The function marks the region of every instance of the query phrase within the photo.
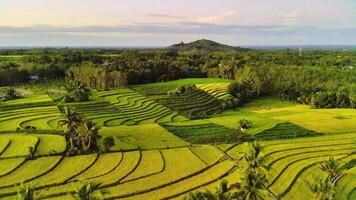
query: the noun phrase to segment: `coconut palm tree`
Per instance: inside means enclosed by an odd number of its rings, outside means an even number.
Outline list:
[[[245,150],[243,157],[246,162],[247,166],[245,167],[256,172],[262,173],[262,172],[266,173],[269,168],[266,163],[266,158],[262,152],[263,148],[261,144],[257,142],[252,142],[254,143],[246,143],[247,148]]]
[[[102,199],[101,197],[102,195],[108,193],[105,191],[100,189],[102,185],[101,183],[95,183],[91,182],[89,183],[83,183],[83,185],[79,188],[76,189],[74,194],[73,195],[74,198],[78,200],[97,200]]]
[[[250,200],[263,200],[267,198],[269,196],[271,196],[269,190],[268,192],[267,186],[268,182],[265,174],[257,172],[251,169],[246,169],[248,170],[245,170],[244,176],[238,186],[238,191],[234,193],[233,198],[233,199]]]
[[[244,199],[249,199],[253,200],[262,199],[267,195],[273,199],[277,199],[273,192],[269,190],[268,186],[267,175],[266,175],[269,169],[269,167],[266,162],[267,160],[263,153],[263,146],[257,142],[251,143],[246,143],[246,148],[243,154],[244,154],[242,158],[246,161],[246,166],[244,166],[244,178],[240,184],[240,188],[238,188],[239,192],[235,194],[236,198],[240,196]]]
[[[328,179],[332,182],[333,182],[341,175],[345,168],[344,167],[342,163],[337,160],[333,157],[329,157],[329,159],[325,161],[323,161],[320,165],[320,169],[326,173],[328,177]]]
[[[18,199],[21,200],[39,200],[40,198],[35,192],[35,190],[33,186],[21,184],[19,189],[17,193],[18,193]]]
[[[90,152],[98,150],[97,140],[102,137],[99,134],[99,129],[101,128],[96,127],[94,122],[87,120],[85,121],[84,121],[79,125],[78,132],[78,139],[81,145],[82,150],[85,152],[91,151]]]
[[[191,193],[184,199],[189,200],[231,200],[233,199],[232,190],[234,189],[234,185],[230,186],[229,185],[227,181],[223,180],[217,188],[215,188],[215,192],[211,192],[210,190],[206,190],[205,192],[199,192]]]
[[[66,126],[68,132],[69,131],[73,131],[76,127],[78,123],[82,121],[80,116],[79,114],[75,112],[70,110],[68,107],[64,107],[62,113],[64,115],[64,119],[58,121],[57,123],[58,127],[62,127]]]
[[[314,198],[316,200],[333,200],[333,198],[335,194],[334,185],[330,180],[331,179],[327,178],[323,180],[321,180],[316,184],[312,187],[311,188],[311,189],[315,195]]]

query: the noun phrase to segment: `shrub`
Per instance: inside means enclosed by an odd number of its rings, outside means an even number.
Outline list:
[[[346,89],[339,89],[341,90],[335,92],[333,91],[329,91],[317,92],[312,96],[311,100],[311,104],[313,108],[351,108],[352,106],[352,101]]]
[[[252,122],[250,120],[243,118],[239,120],[240,129],[241,128],[247,129],[252,127]]]
[[[3,100],[5,101],[15,99],[19,97],[19,96],[14,88],[10,87],[6,89],[5,92],[4,97],[3,95]]]
[[[67,92],[63,100],[65,103],[74,102],[83,102],[88,101],[91,94],[90,89],[89,89],[80,82],[79,81],[75,81],[69,83],[66,88]]]
[[[111,136],[107,137],[106,137],[103,139],[104,151],[107,152],[114,146],[115,146],[115,141],[113,137]]]

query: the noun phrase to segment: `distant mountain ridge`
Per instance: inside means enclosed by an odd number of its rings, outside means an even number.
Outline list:
[[[180,52],[202,51],[208,51],[212,52],[219,51],[246,51],[250,49],[239,47],[235,47],[223,44],[218,43],[210,40],[202,39],[189,43],[183,43],[183,42],[169,46],[170,47],[163,48],[163,50],[168,50]]]

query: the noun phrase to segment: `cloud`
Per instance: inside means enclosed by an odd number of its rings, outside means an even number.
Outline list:
[[[288,25],[296,25],[298,22],[300,18],[301,17],[300,12],[299,10],[294,10],[288,13],[283,16],[285,24]]]
[[[152,17],[165,18],[180,19],[187,19],[188,17],[183,16],[171,15],[165,14],[153,13],[150,13],[146,14],[147,16]]]
[[[229,10],[224,13],[220,15],[211,15],[207,16],[199,17],[197,21],[201,23],[218,23],[229,17],[235,16],[237,12]]]
[[[235,35],[233,34],[242,35],[287,35],[315,34],[326,33],[342,33],[342,32],[356,36],[356,27],[352,27],[340,29],[327,29],[309,26],[297,26],[293,27],[287,26],[251,26],[229,25],[224,25],[208,23],[190,22],[179,22],[177,23],[161,23],[139,24],[112,26],[83,26],[79,27],[67,26],[52,26],[40,25],[21,27],[0,26],[0,35],[7,34],[12,34],[15,36],[21,37],[21,35],[36,34],[46,34],[61,33],[65,34],[68,33],[75,34],[92,33],[105,34],[114,33],[118,34],[123,33],[158,34],[186,34],[197,35],[201,34],[208,35]]]

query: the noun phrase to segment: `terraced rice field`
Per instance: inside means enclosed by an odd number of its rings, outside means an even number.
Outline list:
[[[174,110],[177,110],[181,114],[191,119],[198,118],[204,118],[222,111],[221,106],[221,101],[215,98],[202,90],[196,89],[189,89],[185,93],[178,95],[167,97],[169,96],[162,96],[156,99],[160,103]]]
[[[100,92],[96,94],[99,98],[102,98],[109,102],[120,111],[123,115],[132,120],[135,124],[154,123],[162,123],[167,122],[187,120],[185,117],[181,116],[177,113],[158,103],[130,89],[121,89],[107,92]],[[114,123],[117,121],[113,120],[105,123]]]
[[[260,140],[270,140],[283,139],[301,137],[308,137],[317,136],[321,134],[314,131],[309,130],[299,126],[292,123],[287,122],[285,123],[281,123],[270,129],[265,130],[255,135],[256,138]]]
[[[236,130],[227,128],[223,126],[211,123],[207,124],[197,125],[184,126],[164,125],[164,129],[165,128],[176,135],[190,142],[195,143],[218,143],[231,141],[230,142],[236,141],[236,136],[240,136],[236,133]]]
[[[325,176],[317,165],[332,156],[345,163],[356,159],[356,111],[349,109],[324,109],[316,110],[304,105],[272,99],[259,99],[241,108],[220,113],[220,105],[227,83],[205,83],[200,80],[190,84],[185,80],[181,82],[150,84],[148,93],[142,92],[146,85],[94,93],[90,102],[66,104],[54,104],[48,96],[36,96],[0,103],[0,199],[15,199],[17,194],[18,184],[23,183],[34,186],[39,194],[47,199],[73,199],[72,193],[85,182],[102,183],[101,188],[108,192],[103,199],[183,199],[189,192],[196,191],[214,190],[221,180],[227,180],[231,183],[241,182],[242,172],[240,167],[243,163],[241,156],[245,146],[232,139],[238,136],[239,121],[242,117],[251,120],[252,126],[246,133],[254,136],[263,142],[267,163],[271,169],[268,173],[269,187],[280,199],[313,199],[314,195],[307,184]],[[57,132],[57,122],[62,116],[57,106],[67,106],[96,123],[100,128],[99,134],[103,137],[98,141],[101,146],[105,137],[112,136],[116,144],[110,148],[110,152],[66,157],[67,144],[64,137]],[[336,183],[336,200],[350,200],[356,198],[355,183],[355,166],[347,171]],[[198,88],[181,96],[168,97],[164,94],[157,94],[157,87],[174,88],[183,84],[191,85],[198,84]],[[187,118],[193,116],[210,117],[191,121]]]
[[[137,123],[128,117],[116,107],[108,102],[100,102],[94,101],[92,102],[79,103],[71,104],[66,104],[66,106],[68,106],[81,115],[87,119],[91,120],[99,126],[105,127],[109,127],[123,125],[132,125]]]
[[[272,191],[282,199],[290,199],[293,197],[298,197],[298,199],[312,199],[313,195],[305,181],[314,182],[314,177],[322,175],[321,171],[316,165],[322,161],[326,160],[331,156],[344,161],[349,161],[356,158],[356,147],[355,143],[356,138],[356,134],[343,134],[341,135],[326,136],[318,137],[297,139],[280,141],[266,142],[265,145],[264,153],[267,157],[268,165],[271,169],[269,175],[269,186]],[[238,160],[240,155],[241,147],[237,146],[227,152]]]
[[[172,149],[110,153],[98,155],[89,155],[70,157],[52,156],[39,158],[32,160],[9,158],[8,162],[15,164],[9,165],[5,175],[0,176],[0,194],[10,197],[17,194],[15,184],[21,182],[34,183],[41,194],[48,197],[65,198],[70,198],[66,193],[73,192],[75,187],[80,187],[82,179],[104,183],[102,187],[111,192],[104,196],[108,199],[148,199],[183,198],[188,192],[205,188],[212,188],[218,184],[220,179],[225,179],[231,182],[238,181],[241,176],[239,169],[235,167],[234,162],[227,159],[224,154],[211,145],[189,147]],[[266,142],[264,152],[268,159],[268,164],[272,169],[269,174],[270,189],[282,199],[289,199],[293,197],[299,199],[310,199],[314,196],[304,181],[312,181],[322,174],[317,164],[326,159],[331,155],[345,162],[356,158],[355,134],[344,134],[338,135]],[[352,179],[355,174],[352,168],[343,178],[338,181],[338,187],[344,191],[348,191],[347,195],[352,197],[354,182],[348,180]],[[242,145],[236,145],[228,148],[227,153],[238,160],[243,147]],[[29,173],[24,173],[30,169]],[[62,174],[64,169],[66,173]]]
[[[9,101],[1,102],[0,103],[0,111],[7,111],[15,109],[25,108],[38,107],[49,106],[54,105],[54,104],[51,98],[47,95],[38,95],[40,96],[36,96],[21,98]]]
[[[29,127],[35,127],[36,130],[53,130],[57,129],[57,121],[61,118],[61,114],[57,106],[48,106],[46,107],[41,107],[27,108],[11,110],[1,111],[0,114],[0,131],[16,131],[18,128],[23,130]]]
[[[223,100],[232,96],[228,93],[228,88],[230,84],[231,83],[211,83],[209,84],[196,84],[196,86],[197,88],[202,90],[206,92],[212,96],[218,99]]]

